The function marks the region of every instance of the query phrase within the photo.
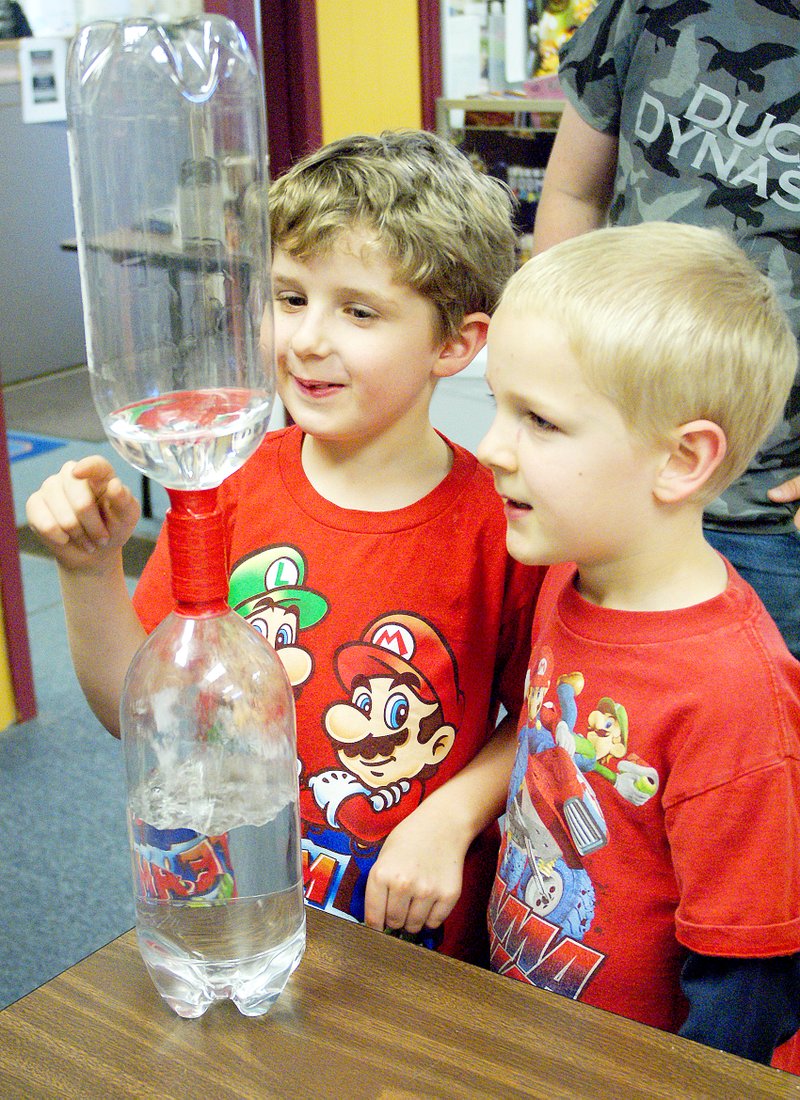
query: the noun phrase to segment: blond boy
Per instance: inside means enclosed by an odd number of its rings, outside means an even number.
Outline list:
[[[796,343],[770,284],[723,233],[675,224],[605,229],[559,244],[528,263],[509,283],[490,327],[488,380],[497,402],[496,419],[478,451],[506,507],[508,549],[521,562],[551,565],[540,591],[532,634],[529,703],[521,718],[498,870],[490,906],[491,964],[497,972],[766,1063],[800,1023],[800,671],[757,595],[703,539],[702,507],[742,471],[783,408],[796,369]],[[617,738],[617,753],[598,753],[598,728]]]

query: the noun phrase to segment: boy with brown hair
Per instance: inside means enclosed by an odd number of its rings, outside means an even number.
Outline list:
[[[534,619],[527,705],[521,716],[498,869],[489,910],[492,966],[495,971],[764,1063],[800,1023],[800,669],[757,596],[703,537],[703,505],[742,471],[782,410],[796,370],[797,343],[770,283],[724,233],[676,224],[604,229],[560,243],[533,259],[510,280],[490,327],[488,380],[497,402],[496,418],[478,450],[505,504],[508,549],[521,562],[550,566],[540,589]]]
[[[303,855],[308,902],[383,929],[444,929],[442,950],[466,959],[485,959],[485,911],[498,845],[478,790],[500,742],[493,736],[500,702],[513,713],[521,701],[535,576],[510,560],[503,546],[503,511],[486,473],[471,454],[434,431],[428,411],[437,381],[463,369],[484,344],[490,314],[515,263],[510,197],[499,183],[475,172],[466,158],[432,133],[406,131],[345,138],[308,156],[272,185],[269,198],[273,251],[273,316],[279,393],[294,425],[269,434],[255,455],[218,490],[228,529],[229,603],[268,638],[282,658],[296,694]],[[58,562],[73,658],[82,687],[100,720],[116,735],[120,692],[127,666],[144,637],[172,608],[169,558],[163,534],[130,601],[122,572],[121,548],[136,524],[139,508],[102,458],[88,458],[48,480],[28,503],[28,520],[52,549]]]

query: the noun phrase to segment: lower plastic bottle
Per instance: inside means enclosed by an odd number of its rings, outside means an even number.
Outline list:
[[[121,706],[121,723],[128,787],[128,818],[132,855],[138,944],[153,982],[163,998],[181,1017],[199,1017],[216,1000],[230,999],[245,1016],[263,1015],[279,996],[305,950],[305,927],[299,834],[297,762],[293,696],[283,667],[269,644],[225,603],[227,588],[220,515],[214,509],[215,491],[171,492],[172,508],[167,518],[177,609],[154,630],[133,660],[126,679]]]

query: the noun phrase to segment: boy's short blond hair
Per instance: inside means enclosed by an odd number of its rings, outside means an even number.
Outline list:
[[[698,419],[708,419],[723,428],[728,443],[725,458],[697,497],[708,503],[741,474],[780,416],[796,375],[798,355],[797,342],[770,282],[724,231],[674,223],[653,223],[601,229],[561,242],[529,261],[510,281],[502,298],[502,306],[552,319],[561,327],[590,387],[614,403],[633,432],[645,440],[666,441],[677,426]]]
[[[374,135],[356,135],[338,140],[303,158],[269,188],[269,208],[272,243],[300,260],[329,251],[343,232],[362,229],[374,234],[385,259],[393,266],[397,281],[418,291],[435,304],[440,323],[439,339],[455,336],[466,313],[493,312],[503,288],[515,267],[515,235],[512,222],[513,200],[509,191],[498,181],[477,171],[466,157],[445,140],[427,131],[397,130]]]

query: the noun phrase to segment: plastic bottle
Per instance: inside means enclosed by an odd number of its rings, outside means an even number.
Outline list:
[[[128,817],[132,856],[138,945],[153,981],[163,998],[181,1017],[200,1017],[214,1001],[230,998],[244,1015],[263,1015],[278,997],[305,950],[305,925],[299,839],[297,762],[293,696],[282,665],[264,638],[228,607],[221,514],[215,508],[216,490],[172,491],[167,521],[177,610],[160,624],[138,652],[127,674],[121,705],[121,725],[128,789]]]
[[[84,27],[70,45],[67,68],[68,137],[90,377],[95,404],[111,442],[130,465],[169,488],[215,487],[255,450],[264,434],[274,399],[269,261],[267,142],[263,92],[257,64],[236,24],[216,14],[162,26],[150,18],[98,22]]]
[[[266,431],[274,394],[266,201],[266,127],[258,69],[238,28],[218,15],[163,25],[147,18],[88,24],[71,43],[67,71],[68,130],[89,365],[94,400],[110,441],[126,461],[167,488],[172,506],[167,518],[175,609],[150,636],[129,667],[120,706],[139,946],[155,986],[179,1016],[198,1017],[216,1000],[230,998],[246,1016],[267,1012],[303,955],[305,932],[299,840],[297,762],[293,696],[283,666],[267,642],[227,606],[228,585],[222,518],[216,507],[216,488],[254,452]],[[222,168],[244,165],[239,184]]]

